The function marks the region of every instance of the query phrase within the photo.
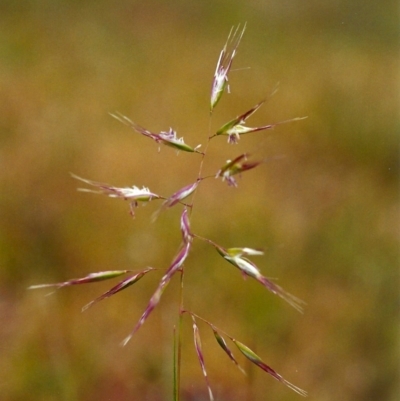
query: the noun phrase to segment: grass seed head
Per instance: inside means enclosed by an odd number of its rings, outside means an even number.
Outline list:
[[[231,30],[226,43],[223,49],[220,54],[217,64],[212,85],[210,107],[211,113],[219,101],[223,93],[228,85],[228,75],[232,65],[233,59],[235,56],[240,42],[246,28],[246,23],[241,30],[239,24],[233,32],[233,27]]]

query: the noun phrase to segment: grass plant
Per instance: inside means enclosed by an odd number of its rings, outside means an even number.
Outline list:
[[[117,198],[129,201],[130,215],[134,218],[138,203],[161,202],[160,208],[153,215],[153,221],[161,213],[172,207],[180,207],[182,211],[179,223],[182,239],[175,255],[167,268],[146,267],[139,271],[123,270],[113,270],[91,273],[83,277],[58,283],[34,285],[29,289],[50,288],[59,289],[68,286],[91,283],[126,276],[114,286],[84,306],[81,311],[87,310],[95,304],[131,286],[148,274],[163,271],[161,278],[145,309],[130,333],[122,342],[121,346],[126,346],[133,336],[139,330],[162,299],[163,293],[173,278],[180,277],[180,296],[177,324],[171,328],[174,332],[173,389],[173,400],[180,401],[182,327],[185,315],[190,318],[193,329],[194,346],[206,384],[210,400],[214,400],[211,381],[207,372],[198,322],[212,331],[216,341],[231,362],[235,364],[242,373],[246,374],[232,350],[232,346],[249,361],[301,396],[307,396],[306,392],[288,381],[267,364],[249,347],[211,322],[185,307],[185,267],[189,259],[193,241],[202,241],[214,248],[223,259],[238,269],[244,278],[250,277],[257,281],[272,293],[278,296],[301,313],[304,302],[287,292],[272,280],[263,275],[257,265],[248,258],[263,254],[262,250],[249,247],[226,247],[193,231],[191,227],[191,214],[195,205],[195,195],[204,180],[217,179],[233,187],[238,187],[237,177],[244,173],[261,165],[266,160],[254,159],[250,153],[242,153],[221,164],[220,169],[211,175],[203,175],[203,166],[207,156],[207,151],[212,142],[217,142],[220,136],[226,136],[229,145],[237,144],[242,135],[272,129],[278,125],[303,119],[303,117],[255,127],[246,126],[247,120],[266,102],[263,100],[223,125],[216,131],[212,130],[212,116],[224,93],[230,92],[228,77],[241,40],[247,26],[238,26],[232,29],[220,54],[212,82],[209,110],[209,127],[203,151],[201,145],[193,146],[186,143],[172,128],[157,134],[139,125],[120,113],[114,113],[112,116],[138,133],[154,141],[158,146],[165,145],[179,152],[188,152],[199,158],[199,166],[196,179],[187,185],[178,189],[172,195],[162,195],[145,187],[119,187],[83,178],[72,173],[72,177],[87,185],[81,191],[103,194],[113,198]]]

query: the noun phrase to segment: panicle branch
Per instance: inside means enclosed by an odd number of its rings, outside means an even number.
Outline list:
[[[239,269],[246,278],[248,276],[253,278],[259,282],[271,292],[279,296],[300,312],[304,312],[302,306],[305,302],[289,293],[266,277],[262,275],[257,266],[251,261],[244,256],[262,255],[264,253],[260,250],[245,247],[241,248],[237,247],[233,248],[228,248],[226,249],[212,241],[196,235],[197,238],[204,240],[213,246],[224,259]]]
[[[196,318],[204,322],[211,328],[218,343],[234,364],[245,374],[246,374],[237,361],[222,335],[223,334],[233,342],[244,356],[254,364],[295,392],[305,397],[307,396],[307,392],[289,382],[273,369],[269,366],[252,350],[247,346],[233,337],[223,331],[207,320],[190,311],[185,311],[184,312],[190,314],[194,323]],[[199,355],[199,359],[202,366],[204,365],[204,360],[201,352],[201,358]],[[205,374],[206,379],[208,384],[207,374]],[[196,326],[197,332],[198,330],[197,325],[195,322]],[[198,347],[196,343],[196,352]]]
[[[205,366],[204,357],[202,350],[202,348],[200,336],[198,327],[196,323],[195,317],[192,315],[193,324],[194,338],[195,347],[199,362],[201,366],[202,372],[206,382],[209,394],[209,397],[210,401],[213,401],[214,399],[213,395],[209,381]]]
[[[238,348],[241,353],[248,359],[253,363],[269,374],[277,380],[282,383],[295,392],[304,397],[307,397],[307,392],[289,382],[285,379],[273,369],[263,362],[261,358],[248,347],[242,343],[234,339],[232,340]]]
[[[127,187],[115,187],[108,184],[101,183],[94,181],[88,180],[71,173],[72,177],[94,187],[98,188],[98,190],[93,190],[85,188],[79,188],[78,190],[82,192],[88,192],[95,193],[104,194],[112,198],[120,198],[130,201],[130,213],[134,218],[134,208],[138,206],[138,202],[146,203],[158,199],[164,199],[166,198],[150,191],[149,188],[143,186],[140,190],[137,186]]]
[[[37,289],[53,287],[57,289],[68,286],[75,285],[91,283],[111,279],[130,272],[130,270],[115,270],[111,271],[106,271],[91,273],[81,278],[71,279],[67,281],[57,283],[45,284],[33,285],[28,287],[28,289]]]
[[[143,324],[150,314],[158,304],[165,289],[169,283],[174,274],[179,270],[180,270],[189,253],[192,241],[186,241],[187,236],[187,232],[182,232],[184,244],[160,281],[158,286],[141,317],[132,331],[123,341],[122,344],[124,347],[129,341],[135,333]],[[186,214],[185,210],[183,216],[181,220],[186,220]]]
[[[145,275],[149,272],[156,269],[150,267],[140,272],[130,276],[120,282],[109,290],[104,293],[100,296],[93,300],[87,304],[82,308],[82,312],[86,310],[94,304],[119,292],[127,288],[132,285],[138,281]]]
[[[226,123],[212,136],[210,138],[221,135],[228,135],[228,143],[233,144],[237,144],[239,140],[241,135],[249,133],[254,132],[271,129],[279,125],[291,122],[302,120],[308,117],[298,117],[276,123],[272,124],[265,125],[257,127],[245,127],[246,120],[260,108],[265,102],[265,99],[251,109]]]
[[[135,130],[137,132],[145,136],[150,138],[159,144],[163,144],[170,147],[174,148],[179,151],[191,152],[204,154],[198,150],[201,145],[198,145],[194,148],[188,145],[184,142],[183,137],[179,138],[178,139],[176,131],[171,128],[167,131],[161,131],[158,135],[146,129],[130,120],[129,118],[119,113],[114,114],[110,113],[111,116],[115,118],[119,121]]]
[[[227,182],[229,186],[237,187],[237,183],[235,178],[233,176],[249,170],[254,168],[261,164],[261,161],[248,161],[248,154],[244,153],[232,160],[228,160],[224,166],[223,165],[216,175],[216,178],[221,178],[222,180]]]

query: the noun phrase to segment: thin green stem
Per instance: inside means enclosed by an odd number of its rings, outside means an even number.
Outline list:
[[[178,375],[178,356],[177,337],[176,326],[174,326],[173,335],[173,401],[179,401],[179,394]]]
[[[204,151],[202,155],[199,167],[198,177],[196,178],[200,179],[201,177],[202,172],[204,163],[204,160],[206,156],[209,145],[211,138],[210,136],[211,128],[212,115],[210,115],[209,121],[208,132],[208,136]],[[192,206],[194,205],[195,195],[196,197],[197,190],[193,193],[192,202]],[[191,207],[190,213],[192,212],[192,208]],[[209,177],[204,177],[207,178]]]
[[[182,329],[183,315],[182,311],[184,310],[183,286],[184,282],[184,268],[181,269],[180,290],[179,315],[178,320],[178,329],[177,333],[174,333],[175,340],[174,361],[174,401],[180,401],[180,392],[181,370],[181,339]]]
[[[174,387],[173,391],[174,401],[180,401],[180,393],[181,371],[181,342],[182,330],[183,316],[185,312],[184,305],[184,266],[181,270],[180,289],[179,314],[177,333],[174,327]],[[206,156],[209,145],[211,139],[210,135],[211,129],[211,122],[212,116],[210,115],[209,121],[207,142],[205,146],[204,152],[202,154],[200,163],[199,168],[198,177],[198,181],[201,177],[204,163],[205,156]],[[189,214],[191,215],[197,190],[195,190],[193,194],[191,205],[186,205],[190,208]],[[210,178],[208,176],[204,178]]]
[[[215,242],[207,238],[205,238],[199,235],[195,234],[193,234],[194,237],[198,239],[208,243],[217,248],[220,248]]]

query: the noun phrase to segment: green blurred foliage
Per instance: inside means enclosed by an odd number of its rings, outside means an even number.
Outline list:
[[[81,314],[79,308],[111,286],[108,282],[64,289],[45,298],[46,291],[26,292],[28,285],[61,281],[106,269],[140,269],[149,265],[166,269],[180,244],[179,208],[169,210],[151,225],[154,203],[138,209],[135,221],[128,216],[128,203],[75,191],[80,185],[69,176],[69,172],[118,186],[143,185],[166,195],[196,179],[200,157],[163,148],[159,154],[156,145],[109,117],[109,112],[119,111],[155,133],[173,127],[191,146],[206,142],[209,123],[209,93],[216,62],[231,26],[247,21],[247,28],[230,76],[231,94],[225,94],[214,113],[211,124],[213,130],[266,97],[279,80],[281,90],[248,121],[254,126],[308,114],[308,120],[245,136],[236,147],[226,145],[224,137],[212,140],[204,170],[211,175],[228,159],[246,150],[271,161],[241,177],[237,190],[210,179],[200,187],[192,217],[193,231],[226,246],[265,247],[266,255],[255,260],[265,275],[279,278],[279,284],[308,303],[302,316],[250,279],[246,281],[207,244],[196,242],[186,264],[185,305],[250,346],[290,381],[307,390],[311,400],[373,401],[398,399],[399,225],[399,104],[398,13],[396,2],[350,1],[182,1],[84,1],[1,1],[0,6],[0,97],[2,116],[0,123],[0,320],[0,397],[6,401],[39,400],[167,400],[172,398],[172,329],[177,320],[179,284],[172,281],[156,310],[124,350],[118,346],[142,313],[162,273],[149,274],[135,286]],[[218,347],[207,327],[199,323],[210,381],[219,400],[294,400],[300,398],[259,370],[240,360],[250,374],[243,378]],[[206,399],[206,390],[193,347],[190,320],[185,318],[182,369],[183,401]]]

